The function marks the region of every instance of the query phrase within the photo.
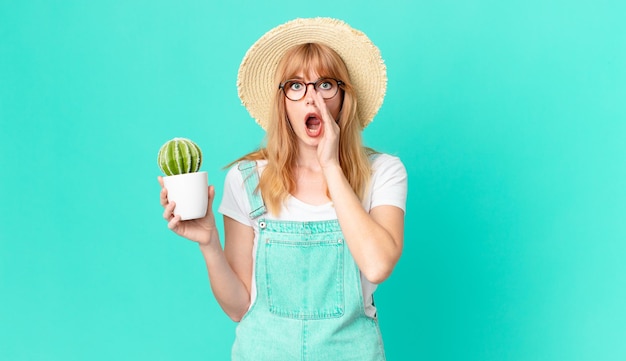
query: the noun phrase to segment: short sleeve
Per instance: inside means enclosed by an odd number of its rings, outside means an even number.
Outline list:
[[[239,222],[246,225],[253,226],[253,223],[249,216],[250,212],[250,207],[247,198],[245,187],[242,176],[237,166],[233,166],[228,172],[225,178],[223,194],[221,203],[218,209],[218,212]]]
[[[378,206],[387,205],[395,206],[406,212],[406,205],[408,182],[406,169],[404,165],[398,157],[393,156],[386,154],[381,154],[375,160],[373,164],[373,174],[370,197],[370,209]]]

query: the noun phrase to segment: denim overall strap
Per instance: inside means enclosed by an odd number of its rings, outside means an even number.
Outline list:
[[[239,163],[238,168],[243,177],[245,187],[251,208],[250,216],[253,220],[266,212],[266,207],[258,189],[259,177],[257,169],[257,165],[255,161],[243,161]]]

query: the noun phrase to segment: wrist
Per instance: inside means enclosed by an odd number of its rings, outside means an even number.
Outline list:
[[[334,173],[338,173],[336,172],[343,174],[343,171],[340,166],[338,162],[330,162],[330,163],[322,165],[322,170],[324,174],[328,175]]]
[[[216,258],[222,251],[222,249],[220,245],[218,240],[218,242],[211,242],[207,244],[201,243],[198,244],[200,250],[206,260],[211,260]]]
[[[342,169],[339,164],[331,164],[333,165],[329,165],[322,168],[322,171],[326,180],[326,181],[329,186],[335,184],[337,184],[337,182],[341,182],[342,179],[346,179]]]
[[[221,247],[218,233],[214,230],[213,230],[209,232],[208,233],[207,237],[203,238],[203,239],[196,242],[201,250],[204,252],[213,250],[217,248],[221,249]]]

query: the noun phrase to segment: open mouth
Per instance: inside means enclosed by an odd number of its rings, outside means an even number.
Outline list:
[[[320,118],[315,114],[308,114],[305,122],[307,133],[310,136],[317,136],[320,134],[322,127],[322,123]]]

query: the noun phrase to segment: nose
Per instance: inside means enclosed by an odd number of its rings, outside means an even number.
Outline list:
[[[313,104],[315,103],[315,99],[314,96],[316,91],[315,84],[316,83],[305,83],[306,88],[305,95],[305,99],[307,104]],[[309,91],[309,86],[312,86],[312,91]]]

